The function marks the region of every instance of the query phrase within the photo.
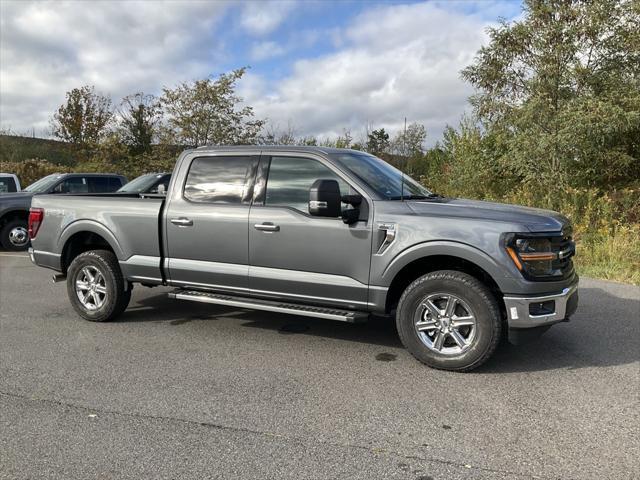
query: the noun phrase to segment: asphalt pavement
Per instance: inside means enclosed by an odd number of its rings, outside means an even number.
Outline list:
[[[640,478],[640,287],[586,279],[581,281],[579,310],[569,323],[556,325],[537,341],[521,347],[502,346],[494,358],[475,372],[465,374],[436,371],[419,364],[402,348],[392,323],[379,319],[356,325],[292,316],[219,307],[167,299],[165,288],[135,288],[130,307],[119,321],[103,324],[85,322],[71,310],[64,283],[51,284],[51,272],[32,265],[24,254],[0,253],[0,479],[199,479],[206,478],[275,479],[357,478],[368,479],[629,479]]]

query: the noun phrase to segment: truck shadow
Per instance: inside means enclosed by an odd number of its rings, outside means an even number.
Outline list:
[[[580,288],[580,307],[570,322],[556,325],[540,337],[524,345],[514,346],[505,343],[500,346],[493,358],[473,372],[480,374],[527,372],[561,369],[574,369],[623,365],[640,361],[640,299],[619,297],[599,288]],[[352,324],[313,318],[266,312],[255,311],[189,302],[184,302],[168,299],[164,293],[139,299],[122,316],[120,321],[127,322],[154,321],[168,321],[173,325],[183,325],[195,320],[215,320],[222,317],[240,319],[242,327],[275,331],[283,335],[308,335],[399,349],[403,348],[397,334],[394,321],[389,318],[374,317],[364,323]]]
[[[569,323],[561,323],[554,326],[539,338],[527,344],[516,346],[506,344],[501,346],[492,359],[474,372],[485,373],[527,372],[562,369],[596,368],[632,364],[640,361],[640,298],[626,298],[617,296],[599,288],[580,288],[580,304],[578,310]]]

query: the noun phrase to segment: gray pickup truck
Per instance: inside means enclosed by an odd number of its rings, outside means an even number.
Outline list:
[[[15,251],[26,250],[28,246],[28,240],[27,224],[32,197],[35,195],[48,194],[79,193],[103,193],[114,192],[126,183],[126,178],[120,175],[93,173],[62,173],[45,176],[21,191],[0,194],[0,244],[4,249]]]
[[[32,262],[57,271],[54,280],[66,280],[69,299],[80,316],[91,321],[111,321],[127,308],[133,284],[174,286],[170,298],[352,322],[365,321],[369,315],[394,317],[402,344],[421,362],[436,368],[468,372],[488,359],[504,336],[516,343],[568,318],[576,309],[578,280],[571,258],[575,252],[569,221],[555,212],[500,204],[443,197],[433,193],[382,160],[363,152],[343,149],[288,147],[222,147],[188,150],[179,157],[165,197],[96,195],[34,197],[29,222]]]

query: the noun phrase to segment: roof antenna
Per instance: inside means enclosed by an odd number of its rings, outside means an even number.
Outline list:
[[[405,116],[404,121],[404,129],[402,147],[402,155],[406,157],[406,131],[407,125],[406,127],[407,120]],[[404,201],[404,167],[402,159],[401,162],[401,201]]]

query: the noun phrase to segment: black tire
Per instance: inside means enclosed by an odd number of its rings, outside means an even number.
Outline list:
[[[20,229],[20,235],[26,235],[28,227],[27,221],[20,219],[15,219],[7,222],[0,231],[0,242],[3,248],[10,251],[22,251],[27,250],[29,243],[28,236],[23,244],[15,244],[15,234],[17,229]],[[13,237],[14,241],[12,241],[12,232],[14,233]]]
[[[122,313],[128,306],[131,295],[131,285],[123,277],[116,257],[113,252],[106,250],[91,250],[80,254],[73,260],[67,271],[67,289],[69,298],[73,307],[80,316],[87,320],[97,322],[104,322],[112,320]],[[99,285],[105,294],[95,291],[96,297],[91,296],[90,290],[85,290],[89,299],[84,304],[79,295],[84,295],[84,291],[78,293],[76,289],[76,281],[89,286],[87,271],[96,279],[95,285]],[[102,279],[95,273],[97,272],[101,275]],[[101,298],[102,302],[96,300]]]
[[[432,368],[454,371],[470,371],[478,367],[491,357],[500,341],[502,329],[502,319],[495,297],[485,285],[475,278],[463,272],[444,270],[430,273],[418,278],[407,287],[400,299],[396,315],[396,325],[402,343],[415,358]],[[469,315],[475,318],[473,327],[458,327],[455,332],[468,335],[463,346],[455,342],[451,326],[449,317],[434,319],[433,311],[424,306],[426,301],[430,296],[437,301],[447,302],[447,294],[455,296],[457,301],[453,303],[455,312],[462,312],[461,316],[455,313],[450,318],[461,318],[466,310],[471,310]],[[441,328],[450,333],[443,333],[444,340],[438,352],[436,336],[440,334]],[[425,328],[428,324],[429,331],[418,332],[416,321],[424,322]],[[430,326],[435,322],[439,327]],[[445,302],[438,305],[446,307]],[[440,353],[450,349],[448,353]],[[436,309],[440,314],[443,310]]]

